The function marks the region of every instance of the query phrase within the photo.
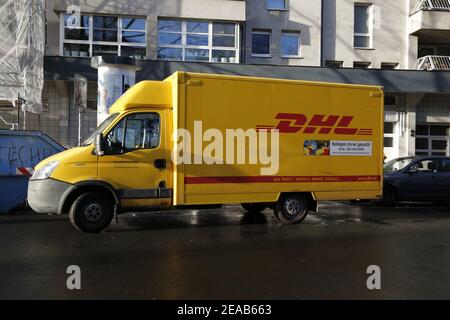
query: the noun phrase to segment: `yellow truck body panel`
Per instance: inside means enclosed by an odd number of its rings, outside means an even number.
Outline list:
[[[323,83],[187,73],[181,73],[170,78],[173,86],[178,86],[178,93],[173,102],[173,128],[186,128],[190,133],[195,131],[194,122],[201,119],[203,131],[213,128],[220,130],[225,137],[226,130],[232,128],[270,130],[279,129],[279,172],[275,175],[261,176],[261,164],[186,164],[174,167],[174,204],[242,203],[249,202],[276,202],[281,192],[311,192],[316,200],[329,200],[362,198],[371,199],[380,197],[382,192],[384,100],[381,87]],[[343,155],[330,155],[329,151],[317,150],[314,155],[310,155],[308,143],[324,145],[333,142],[348,142],[347,149],[359,142],[365,148],[370,141],[369,153],[358,152],[358,144],[354,147],[356,151],[343,151]],[[209,143],[205,141],[199,150],[204,150]]]

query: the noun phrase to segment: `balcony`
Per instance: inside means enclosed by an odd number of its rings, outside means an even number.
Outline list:
[[[418,60],[413,69],[418,70],[422,70],[431,71],[435,70],[440,71],[449,71],[450,69],[450,57],[448,56],[425,56],[423,57],[418,59]]]
[[[419,11],[423,10],[444,11],[450,11],[450,0],[419,0],[413,10],[412,13],[413,14]]]
[[[419,0],[410,15],[409,28],[409,34],[420,36],[421,32],[444,32],[450,30],[450,0]]]

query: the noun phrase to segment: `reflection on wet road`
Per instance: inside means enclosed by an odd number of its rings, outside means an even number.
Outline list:
[[[450,207],[419,205],[406,205],[395,208],[384,208],[373,205],[326,202],[321,204],[320,214],[311,214],[303,224],[291,226],[280,225],[269,209],[257,215],[248,214],[239,206],[230,206],[220,209],[125,214],[104,233],[96,235],[82,234],[73,229],[66,217],[26,214],[0,216],[0,298],[129,298],[154,299],[240,299],[383,298],[450,298]],[[382,268],[382,291],[369,291],[366,286],[366,267],[376,264]],[[82,291],[69,291],[66,287],[66,268],[70,265],[79,265],[82,271]]]

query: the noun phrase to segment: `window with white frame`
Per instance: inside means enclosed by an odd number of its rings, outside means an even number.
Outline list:
[[[146,18],[125,17],[94,15],[83,15],[74,20],[73,16],[65,14],[61,14],[61,44],[60,48],[62,56],[78,57],[90,57],[102,55],[113,55],[128,56],[143,59],[146,55]]]
[[[270,10],[286,10],[286,0],[267,0],[267,9]]]
[[[397,126],[399,119],[399,114],[397,110],[397,100],[396,96],[389,95],[385,95],[384,100],[385,111],[384,116],[384,147],[389,156],[393,156],[393,152],[394,148],[398,142],[396,142],[396,138],[397,134],[396,135]]]
[[[448,125],[444,123],[440,124],[434,124],[418,123],[416,126],[415,138],[416,150],[416,155],[424,155],[445,156],[449,156],[450,136],[450,129]]]
[[[387,148],[392,148],[394,147],[395,129],[396,122],[384,122],[384,147]]]
[[[252,35],[252,54],[253,56],[262,57],[270,57],[271,55],[271,33],[270,31],[262,30],[253,30]]]
[[[281,57],[286,58],[296,58],[300,57],[300,32],[288,31],[284,31],[282,32],[281,41]]]
[[[234,63],[239,63],[239,24],[234,22],[195,21],[191,20],[159,19],[158,24],[158,59],[163,60],[193,61]]]
[[[372,4],[355,4],[354,11],[354,48],[372,48],[372,37],[373,27],[372,8]]]

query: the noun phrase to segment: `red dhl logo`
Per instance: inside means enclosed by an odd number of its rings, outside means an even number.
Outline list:
[[[354,118],[353,116],[323,115],[314,115],[309,121],[306,115],[302,114],[280,113],[274,119],[280,120],[277,126],[267,125],[257,125],[257,130],[260,131],[265,130],[269,131],[275,129],[279,130],[279,133],[327,134],[333,133],[339,135],[373,135],[373,129],[367,129],[355,128],[349,127]]]

